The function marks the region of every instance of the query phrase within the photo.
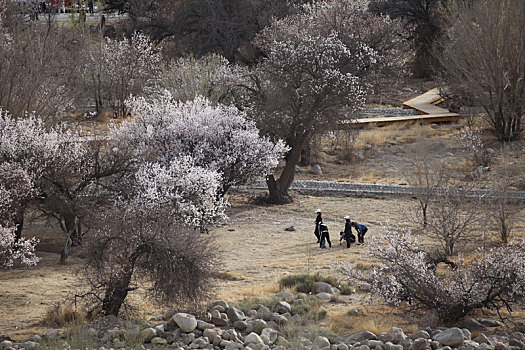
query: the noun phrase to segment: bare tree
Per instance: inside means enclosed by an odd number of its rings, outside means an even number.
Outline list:
[[[510,189],[510,175],[504,150],[504,156],[503,158],[505,163],[503,175],[494,180],[492,188],[493,192],[492,197],[488,199],[488,203],[487,207],[488,211],[487,215],[493,219],[498,227],[501,240],[504,244],[508,244],[512,237],[512,231],[516,222],[518,214],[521,208],[521,202],[517,199],[511,197],[509,193]]]
[[[430,159],[430,152],[428,152],[428,146],[423,140],[419,140],[415,147],[415,151],[413,155],[413,164],[407,169],[403,171],[404,176],[407,181],[414,189],[414,195],[418,202],[418,215],[421,219],[417,221],[426,227],[428,223],[428,209],[432,202],[436,197],[446,180],[447,174],[446,166],[444,162],[434,161]]]
[[[24,12],[16,7],[13,1],[0,1],[0,82],[0,106],[19,118],[26,113],[34,112],[42,117],[58,117],[65,111],[72,107],[73,101],[76,91],[72,82],[76,80],[74,73],[76,65],[80,62],[79,57],[81,50],[78,49],[81,41],[75,31],[66,27],[58,26],[51,21],[44,22],[38,21],[27,21],[24,17]]]
[[[483,227],[483,221],[485,218],[485,214],[483,210],[483,199],[472,190],[472,184],[459,183],[447,177],[442,182],[431,201],[427,213],[427,227],[422,232],[431,236],[437,239],[441,245],[446,256],[454,255],[458,251],[457,244],[460,242],[472,237],[473,234],[479,232]]]
[[[508,141],[516,139],[521,133],[521,120],[525,110],[525,81],[522,76],[525,69],[525,3],[520,0],[501,1],[497,0],[459,2],[449,10],[448,15],[450,28],[437,49],[436,56],[441,64],[444,79],[455,94],[469,97],[477,104],[483,106],[487,113],[490,122],[499,140]]]

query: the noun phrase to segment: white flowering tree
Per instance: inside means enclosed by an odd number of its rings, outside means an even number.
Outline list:
[[[256,68],[253,75],[254,80],[252,113],[262,131],[271,137],[284,139],[291,149],[285,157],[286,163],[278,179],[271,174],[267,178],[271,201],[281,203],[291,201],[288,190],[294,178],[295,166],[299,161],[303,150],[315,136],[333,129],[340,118],[361,107],[364,103],[368,84],[390,58],[394,63],[400,60],[393,55],[392,45],[381,53],[368,42],[365,27],[366,21],[358,21],[357,17],[367,17],[365,1],[354,3],[344,1],[346,7],[340,7],[339,2],[322,2],[306,7],[304,12],[278,20],[274,20],[270,26],[259,33],[254,42],[258,49],[264,53],[265,57]],[[350,25],[342,24],[353,19]]]
[[[385,229],[385,233],[371,240],[367,246],[366,255],[379,260],[379,264],[372,271],[360,272],[350,265],[344,266],[343,270],[351,279],[370,283],[371,293],[387,303],[397,305],[405,303],[414,308],[419,308],[436,313],[441,320],[447,323],[454,323],[477,309],[492,309],[498,311],[503,308],[512,311],[513,304],[522,303],[525,299],[525,250],[523,245],[510,245],[486,250],[478,249],[469,257],[459,259],[447,273],[436,273],[436,267],[429,254],[419,243],[417,238],[406,231]]]
[[[195,99],[198,96],[205,96],[214,106],[218,103],[227,104],[231,104],[242,91],[239,86],[244,84],[247,79],[247,71],[239,65],[231,65],[223,56],[216,54],[210,54],[197,59],[192,56],[175,59],[171,60],[167,65],[162,68],[160,81],[162,88],[168,90],[171,94],[174,100],[184,102]]]
[[[116,116],[126,116],[128,111],[125,101],[132,95],[141,95],[148,84],[157,77],[161,60],[161,55],[147,36],[136,32],[131,38],[125,38],[119,41],[108,38],[99,43],[94,43],[92,49],[86,53],[86,62],[81,73],[95,101],[97,113],[101,113],[104,108],[111,108]]]
[[[102,219],[105,224],[96,229],[88,247],[85,277],[91,288],[88,294],[93,296],[97,307],[106,315],[117,315],[124,304],[128,293],[142,286],[141,282],[148,281],[152,287],[149,295],[155,300],[164,302],[197,303],[207,299],[211,290],[211,279],[218,266],[217,251],[212,245],[212,236],[195,233],[195,228],[224,217],[224,202],[217,197],[221,186],[220,175],[216,172],[194,165],[194,161],[189,155],[172,159],[166,166],[159,163],[145,163],[134,176],[131,183],[132,191],[128,198],[109,211]]]
[[[20,261],[21,265],[31,266],[36,264],[40,260],[34,253],[35,246],[38,242],[35,238],[27,239],[21,237],[18,227],[21,223],[17,222],[21,211],[27,200],[35,194],[35,189],[31,176],[17,164],[13,163],[0,163],[0,268],[12,267],[15,261]]]
[[[112,130],[111,137],[116,143],[127,144],[138,151],[145,161],[157,162],[166,167],[175,159],[185,155],[191,155],[196,165],[216,172],[221,175],[221,185],[219,193],[223,196],[232,185],[244,184],[248,181],[271,173],[286,149],[282,141],[272,142],[265,137],[261,137],[255,123],[247,120],[244,112],[239,111],[236,107],[222,105],[212,106],[207,99],[200,97],[184,103],[173,101],[171,94],[167,92],[152,101],[141,98],[133,99],[130,103],[136,115],[135,119],[120,125]]]

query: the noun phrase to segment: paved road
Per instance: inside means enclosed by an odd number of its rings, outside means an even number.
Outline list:
[[[325,181],[301,180],[295,180],[291,186],[291,190],[300,190],[306,192],[324,192],[330,194],[359,194],[382,195],[411,196],[417,193],[417,188],[411,186],[389,185],[361,183]],[[485,197],[490,197],[494,194],[489,190],[477,189],[468,191],[467,196],[472,198]],[[525,200],[525,191],[508,191],[509,198]],[[262,180],[243,187],[251,189],[267,189],[266,183]]]

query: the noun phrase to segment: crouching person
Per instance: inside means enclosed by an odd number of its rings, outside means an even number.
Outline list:
[[[325,241],[328,242],[330,249],[331,247],[331,243],[329,233],[327,226],[323,223],[320,223],[319,225],[320,239],[320,248],[324,249],[326,248]]]
[[[353,222],[352,225],[352,227],[354,227],[358,234],[358,245],[363,244],[364,244],[364,237],[368,229],[366,225],[358,222]]]

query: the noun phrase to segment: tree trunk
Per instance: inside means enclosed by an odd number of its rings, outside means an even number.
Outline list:
[[[276,204],[285,204],[294,201],[288,193],[288,191],[294,179],[295,173],[295,167],[300,159],[304,141],[304,138],[296,140],[286,157],[286,163],[281,173],[280,177],[276,180],[273,175],[269,175],[266,180],[269,192],[269,201]]]
[[[136,262],[145,253],[151,252],[151,247],[145,243],[138,247],[122,265],[122,272],[118,276],[117,280],[110,280],[108,287],[106,290],[103,301],[102,310],[104,315],[113,315],[118,316],[119,311],[125,300],[128,293],[137,288],[130,288],[131,280]]]
[[[106,290],[104,298],[102,304],[102,310],[104,315],[113,315],[118,316],[118,314],[130,289],[129,290],[129,285],[131,281],[131,271],[127,271],[119,280],[114,283],[111,283]]]

